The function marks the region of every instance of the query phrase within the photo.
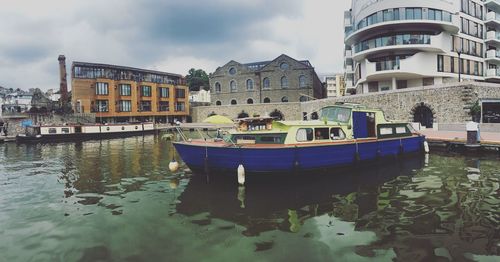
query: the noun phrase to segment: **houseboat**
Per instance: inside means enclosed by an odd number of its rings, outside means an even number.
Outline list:
[[[181,135],[184,141],[174,142],[174,146],[185,163],[191,170],[211,170],[235,172],[241,164],[247,173],[271,173],[321,169],[354,164],[354,163],[422,151],[424,147],[425,137],[414,132],[410,124],[403,122],[387,121],[382,110],[369,108],[356,104],[338,103],[319,110],[320,120],[302,121],[276,121],[270,117],[261,118],[257,117],[239,119],[235,120],[236,128],[225,135],[223,139],[188,139]]]
[[[153,123],[119,123],[117,124],[88,124],[84,125],[74,124],[38,126],[27,127],[25,134],[20,134],[15,138],[19,142],[52,142],[78,140],[101,139],[124,137],[153,133],[155,130]]]

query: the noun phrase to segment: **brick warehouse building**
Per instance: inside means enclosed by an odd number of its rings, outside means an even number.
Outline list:
[[[75,113],[96,113],[96,122],[128,122],[139,121],[170,122],[176,120],[185,121],[189,113],[189,91],[184,78],[180,75],[162,72],[121,66],[80,62],[72,62],[72,105]]]
[[[233,60],[221,67],[217,68],[215,72],[211,73],[209,78],[211,91],[211,101],[212,105],[232,105],[243,104],[266,103],[295,102],[325,97],[325,91],[319,78],[309,61],[298,61],[284,54],[271,61],[267,61],[242,64]]]

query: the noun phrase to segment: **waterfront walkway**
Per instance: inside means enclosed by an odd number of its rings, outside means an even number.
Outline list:
[[[456,143],[460,143],[465,144],[467,140],[467,131],[440,131],[429,129],[419,131],[419,133],[425,135],[427,140],[430,142]],[[494,146],[500,146],[500,133],[496,132],[480,132],[480,144],[487,146],[491,145]]]

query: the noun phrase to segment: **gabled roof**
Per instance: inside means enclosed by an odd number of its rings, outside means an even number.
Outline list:
[[[298,63],[302,64],[307,67],[312,68],[312,67],[311,63],[307,60],[302,60],[300,61],[293,58],[285,54],[282,54],[276,58],[268,63],[267,65],[261,68],[262,69],[263,69],[273,62],[279,60],[283,58],[289,59],[297,62]]]

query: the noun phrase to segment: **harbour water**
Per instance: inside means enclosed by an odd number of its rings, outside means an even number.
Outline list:
[[[0,261],[392,261],[500,261],[500,159],[496,156],[469,157],[431,153],[428,157],[420,156],[374,163],[360,167],[332,170],[319,174],[311,173],[286,176],[247,177],[245,186],[238,186],[235,176],[191,174],[182,168],[176,175],[168,172],[168,163],[175,153],[170,142],[153,135],[132,138],[74,143],[20,145],[0,143]]]

